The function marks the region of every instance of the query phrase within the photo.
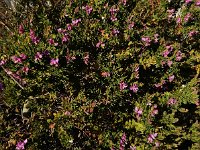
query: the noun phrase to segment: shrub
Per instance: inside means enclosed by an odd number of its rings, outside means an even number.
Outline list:
[[[199,69],[199,18],[199,1],[167,1],[163,0],[153,1],[128,1],[124,0],[118,1],[81,1],[74,1],[38,1],[32,4],[30,14],[17,15],[18,20],[22,20],[16,30],[8,34],[6,38],[1,40],[1,67],[0,74],[3,102],[1,114],[1,144],[4,149],[25,149],[71,149],[151,149],[199,149],[199,137],[200,133],[199,122],[199,99],[198,95]]]

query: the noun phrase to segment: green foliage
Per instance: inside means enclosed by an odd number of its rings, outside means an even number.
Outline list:
[[[19,5],[17,13],[15,17],[20,26],[16,25],[16,29],[0,40],[1,45],[0,56],[0,91],[4,102],[1,106],[1,116],[0,145],[5,149],[14,149],[19,146],[19,142],[27,140],[23,145],[28,149],[135,149],[140,150],[147,149],[199,149],[200,132],[199,123],[200,112],[199,105],[199,75],[200,71],[199,60],[200,15],[200,10],[197,2],[185,2],[178,0],[169,2],[165,0],[155,1],[134,1],[128,0],[112,1],[98,0],[83,1],[79,0],[69,1],[62,0],[58,1],[50,0],[25,1],[21,0]],[[20,7],[26,4],[26,9]]]

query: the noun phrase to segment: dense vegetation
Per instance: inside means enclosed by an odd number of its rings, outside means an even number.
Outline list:
[[[159,0],[155,1],[151,0],[109,0],[90,0],[86,1],[78,0],[70,0],[49,1],[43,0],[30,1],[21,0],[15,13],[15,26],[13,30],[6,32],[6,36],[0,39],[0,90],[1,94],[0,145],[3,149],[27,149],[31,150],[56,149],[60,150],[69,149],[118,149],[122,150],[126,149],[137,150],[163,149],[200,150],[200,127],[199,123],[200,113],[199,91],[200,55],[200,30],[200,0]]]

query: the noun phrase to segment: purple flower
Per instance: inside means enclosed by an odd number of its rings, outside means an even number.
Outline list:
[[[21,141],[17,143],[16,148],[18,150],[24,150],[25,148],[24,147],[27,142],[27,139],[23,140],[25,141]]]
[[[35,62],[40,61],[42,58],[43,57],[41,53],[39,52],[38,51],[35,55]]]
[[[19,28],[19,34],[23,34],[24,33],[24,29],[23,25],[20,25]]]
[[[55,58],[51,59],[50,64],[50,65],[55,66],[57,67],[58,65],[59,59],[58,58],[54,59]]]
[[[181,51],[178,51],[176,54],[176,61],[180,61],[182,59],[182,55]]]
[[[131,90],[135,93],[137,93],[138,89],[138,85],[136,84],[132,84],[134,85],[130,86],[130,90]]]
[[[141,116],[143,112],[142,108],[135,107],[135,109],[136,117],[139,118]]]
[[[167,103],[168,105],[172,105],[176,104],[177,100],[176,102],[176,99],[172,98],[170,98]]]
[[[142,37],[142,40],[145,44],[145,46],[150,46],[151,40],[149,37]]]
[[[169,82],[172,82],[174,80],[175,76],[174,75],[170,75],[172,76],[169,76],[168,80],[169,78]]]
[[[123,89],[127,88],[127,84],[125,82],[121,81],[120,84],[120,91],[125,90]]]
[[[11,57],[11,58],[13,62],[17,64],[17,63],[21,64],[22,62],[21,58],[14,56]]]
[[[151,143],[152,143],[155,138],[156,138],[158,134],[156,133],[152,133],[154,134],[150,134],[148,137],[148,142]]]

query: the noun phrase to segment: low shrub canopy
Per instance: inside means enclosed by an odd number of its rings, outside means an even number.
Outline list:
[[[19,24],[14,31],[1,40],[0,61],[1,68],[0,73],[0,88],[3,105],[1,105],[1,146],[5,149],[102,149],[139,149],[199,149],[200,132],[199,123],[199,117],[198,76],[200,71],[199,60],[199,48],[200,4],[199,0],[180,0],[170,1],[162,0],[152,1],[142,0],[136,1],[132,0],[108,1],[102,0],[78,1],[38,1],[34,3],[30,2],[27,6],[29,13],[16,14]]]

